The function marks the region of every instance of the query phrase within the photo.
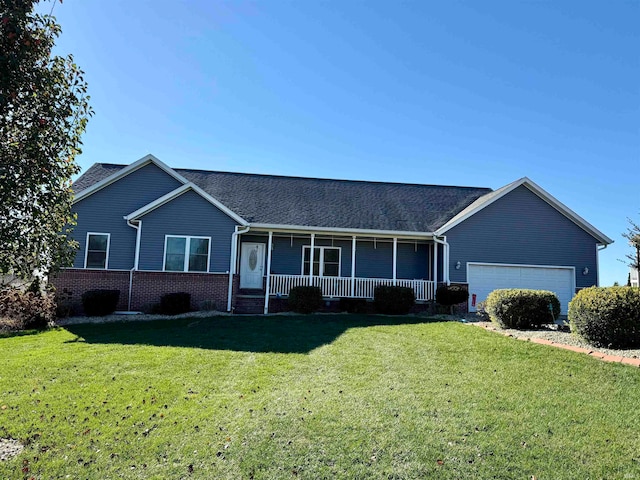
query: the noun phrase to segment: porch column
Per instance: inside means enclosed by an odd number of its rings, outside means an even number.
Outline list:
[[[309,268],[310,266],[309,277],[309,286],[313,286],[313,273],[314,255],[315,239],[315,235],[313,232],[311,235],[310,257],[310,263]]]
[[[438,252],[438,243],[434,241],[433,246],[433,252],[434,250],[433,259],[433,274],[434,288],[436,288],[437,284],[437,274]]]
[[[270,275],[272,254],[273,236],[273,232],[269,230],[268,239],[267,267],[266,286],[265,297],[264,314],[268,313],[269,302],[270,292]]]
[[[393,239],[393,285],[395,286],[397,282],[396,283],[397,271],[397,239],[395,236]]]
[[[355,275],[356,259],[355,254],[356,256],[356,236],[352,237],[351,261],[351,297],[355,297]]]

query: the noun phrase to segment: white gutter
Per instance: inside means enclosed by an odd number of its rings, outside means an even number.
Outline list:
[[[133,224],[130,220],[125,218],[127,222],[127,225],[135,229],[136,229],[136,244],[135,251],[134,264],[133,268],[129,272],[129,280],[128,303],[128,311],[131,311],[132,293],[133,275],[133,271],[138,271],[139,259],[140,242],[142,221],[138,219],[138,225]]]
[[[319,227],[314,227],[295,225],[257,223],[250,224],[251,230],[267,231],[278,231],[282,233],[292,232],[344,234],[350,236],[357,234],[364,236],[368,236],[382,238],[391,238],[395,237],[402,238],[409,238],[413,239],[418,238],[431,238],[435,237],[435,233],[431,232],[417,232],[390,230],[359,229],[355,228]]]
[[[231,239],[231,251],[230,260],[229,279],[228,290],[227,311],[231,313],[232,304],[233,282],[233,276],[236,272],[237,255],[238,243],[238,236],[245,233],[249,232],[251,226],[246,226],[243,230],[239,230],[239,226],[235,226],[235,230],[232,234]]]

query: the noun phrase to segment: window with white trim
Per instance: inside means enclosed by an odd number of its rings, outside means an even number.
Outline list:
[[[86,238],[85,261],[85,268],[102,269],[108,269],[108,257],[110,241],[110,233],[104,233],[88,232]]]
[[[199,272],[207,272],[209,263],[211,241],[210,237],[183,236],[165,235],[165,250],[163,270],[168,271]]]
[[[313,265],[313,276],[340,276],[341,252],[340,247],[334,247],[314,246]],[[310,258],[311,246],[303,246],[303,254],[302,275],[309,275],[310,267]]]

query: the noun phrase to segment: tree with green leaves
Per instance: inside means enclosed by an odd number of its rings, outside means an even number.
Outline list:
[[[37,13],[34,8],[40,0],[0,0],[0,276],[12,275],[21,278],[29,278],[36,271],[47,273],[71,263],[77,245],[69,237],[70,230],[75,223],[71,210],[73,195],[70,178],[80,170],[74,159],[81,151],[81,136],[92,113],[83,72],[75,63],[72,56],[61,57],[51,53],[61,30],[54,17]]]

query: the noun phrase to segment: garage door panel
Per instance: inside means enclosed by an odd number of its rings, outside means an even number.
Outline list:
[[[514,288],[521,288],[553,291],[559,298],[561,305],[561,312],[566,315],[568,308],[568,304],[573,296],[573,283],[574,269],[567,267],[540,267],[505,265],[492,265],[470,264],[468,268],[468,274],[469,292],[476,295],[476,302],[484,301],[490,292],[497,289]],[[472,297],[470,297],[469,311],[476,311],[472,303]]]

